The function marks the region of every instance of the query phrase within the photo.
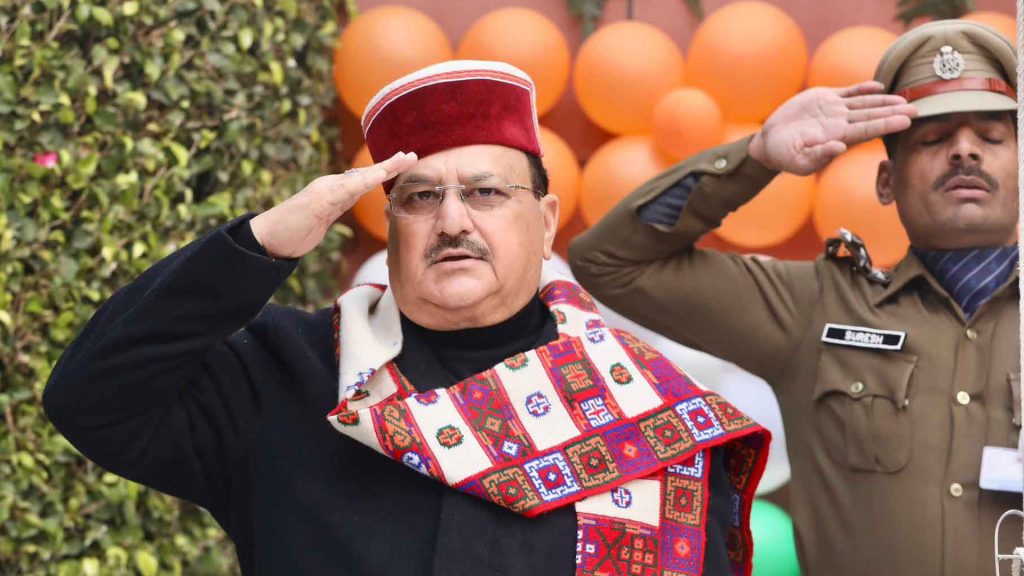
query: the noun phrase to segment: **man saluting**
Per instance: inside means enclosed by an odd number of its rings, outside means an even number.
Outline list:
[[[775,389],[783,414],[792,469],[792,508],[799,556],[806,575],[974,575],[992,572],[992,532],[999,514],[1020,504],[1019,496],[985,489],[981,469],[983,447],[1016,447],[1021,427],[1016,253],[1018,207],[1015,81],[1017,61],[1012,46],[993,29],[969,21],[940,21],[918,27],[899,38],[879,62],[874,82],[844,89],[816,88],[799,94],[776,110],[756,136],[697,156],[645,184],[570,247],[570,260],[576,277],[605,304],[675,340],[733,362],[767,380]],[[882,204],[894,203],[913,246],[892,272],[873,269],[867,250],[850,232],[828,242],[827,255],[813,262],[783,262],[696,249],[694,243],[762,189],[780,171],[810,175],[854,144],[885,134],[889,159],[878,168],[877,195]],[[1004,549],[1013,550],[1013,530],[1005,529]]]
[[[606,327],[586,292],[564,279],[542,276],[542,261],[550,256],[559,210],[541,163],[533,83],[519,69],[497,63],[451,62],[421,70],[386,87],[371,101],[362,120],[366,141],[378,165],[318,179],[277,207],[228,224],[160,262],[104,305],[64,355],[46,388],[43,402],[52,421],[83,453],[111,471],[206,507],[233,539],[245,574],[479,575],[634,574],[659,575],[750,574],[752,548],[747,519],[767,448],[767,432],[634,337]],[[335,307],[312,314],[265,304],[340,215],[383,182],[388,192],[390,286],[358,286],[339,298]]]

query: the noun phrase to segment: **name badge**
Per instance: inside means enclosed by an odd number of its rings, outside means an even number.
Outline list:
[[[981,489],[1021,493],[1024,489],[1024,466],[1022,466],[1021,453],[1014,449],[994,446],[985,446],[983,449],[979,485]]]
[[[885,350],[901,350],[906,337],[906,332],[897,331],[881,330],[864,327],[827,323],[822,334],[821,341],[826,343],[863,348]]]

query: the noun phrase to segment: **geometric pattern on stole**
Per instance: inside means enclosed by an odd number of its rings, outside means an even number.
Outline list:
[[[624,419],[622,411],[608,390],[604,380],[588,356],[580,339],[575,337],[564,337],[537,350],[537,354],[551,381],[562,397],[578,429],[584,432],[595,430],[615,421]]]
[[[701,574],[703,568],[707,511],[708,469],[706,465],[710,452],[702,449],[684,463],[671,466],[646,479],[625,483],[605,494],[591,497],[577,503],[578,524],[576,557],[577,575],[633,574],[655,576],[695,576]],[[649,498],[653,500],[653,511],[639,516],[628,514],[635,507],[644,505]],[[655,487],[643,494],[638,488],[639,482]]]
[[[490,369],[468,378],[452,388],[452,397],[458,409],[480,441],[494,464],[499,464],[530,456],[537,451],[512,407],[495,370]]]
[[[450,388],[418,394],[390,361],[386,372],[398,389],[390,399],[353,413],[344,399],[328,418],[341,433],[356,433],[370,419],[380,449],[388,456],[453,487],[530,517],[575,502],[578,516],[578,574],[633,574],[664,576],[700,574],[703,562],[710,448],[728,442],[725,452],[732,490],[733,520],[727,543],[735,574],[751,573],[750,533],[740,520],[749,514],[755,482],[763,470],[768,433],[720,397],[702,388],[666,358],[629,333],[604,327],[589,296],[573,283],[555,281],[540,291],[556,320],[561,334],[557,341],[513,357]],[[628,386],[638,375],[662,400],[655,409],[625,415],[608,386]],[[549,438],[540,443],[530,432],[543,434],[558,412],[567,416],[554,445]],[[448,482],[444,462],[467,448],[480,451],[474,462],[450,461],[453,482]],[[612,343],[619,352],[604,354],[603,347]],[[420,416],[432,429],[421,429]],[[588,354],[603,355],[597,362]]]

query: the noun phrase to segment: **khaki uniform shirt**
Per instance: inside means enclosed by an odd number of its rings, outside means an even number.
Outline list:
[[[1021,495],[978,488],[983,446],[1016,447],[1020,429],[1019,328],[1017,271],[968,322],[954,301],[911,252],[895,268],[888,286],[871,281],[853,268],[850,258],[784,261],[695,249],[694,243],[765,186],[775,174],[746,156],[747,140],[705,152],[661,174],[626,198],[602,221],[570,244],[570,260],[575,277],[599,300],[636,321],[676,341],[735,363],[769,381],[778,396],[786,429],[792,471],[791,506],[799,557],[805,575],[993,575],[993,531],[1000,513],[1021,506]],[[636,210],[693,171],[704,174],[671,230],[638,220]],[[822,342],[826,323],[906,333],[900,350],[880,350]],[[1005,553],[1020,545],[1020,523],[1005,521],[999,550]]]

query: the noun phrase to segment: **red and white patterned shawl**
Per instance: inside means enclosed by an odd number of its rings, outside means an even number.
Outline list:
[[[748,520],[756,486],[766,463],[770,433],[723,399],[699,385],[665,357],[628,332],[606,327],[589,295],[573,282],[546,274],[539,294],[557,321],[558,340],[510,358],[449,388],[417,393],[393,363],[402,346],[399,312],[391,291],[380,285],[353,287],[335,305],[335,328],[339,367],[340,404],[327,417],[338,431],[444,484],[531,517],[562,506],[575,505],[578,521],[576,574],[698,575],[702,573],[709,494],[710,448],[724,444],[730,477],[732,513],[727,542],[732,574],[750,575],[753,549]]]

